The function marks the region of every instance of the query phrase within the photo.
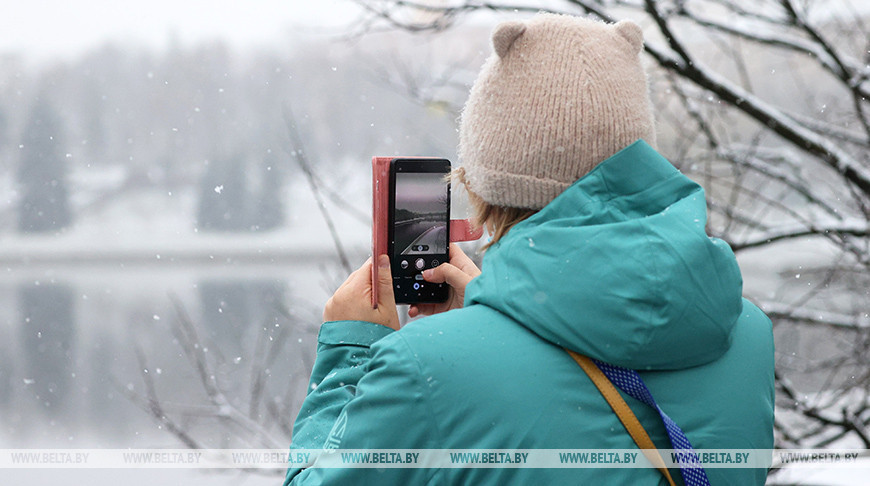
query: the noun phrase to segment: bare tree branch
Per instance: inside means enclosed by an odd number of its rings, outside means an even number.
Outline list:
[[[825,70],[844,81],[851,81],[862,68],[859,64],[844,60],[834,52],[830,45],[803,39],[785,32],[770,30],[771,24],[767,25],[768,28],[750,28],[735,22],[727,23],[703,17],[699,14],[685,8],[677,12],[682,16],[702,26],[764,45],[779,47],[796,52],[813,56]],[[870,97],[870,92],[859,86],[855,88],[865,97]],[[797,26],[806,29],[805,23],[795,22]],[[777,22],[779,27],[785,27],[781,22]]]
[[[865,331],[870,329],[870,315],[866,314],[848,315],[821,310],[815,310],[803,308],[796,308],[791,305],[786,305],[776,302],[759,302],[759,305],[770,318],[776,320],[786,320],[818,326],[855,331]]]
[[[289,107],[285,105],[283,111],[285,124],[289,134],[291,144],[293,149],[288,151],[297,161],[305,174],[322,216],[328,227],[337,253],[342,267],[346,273],[350,273],[353,269],[342,244],[332,217],[326,209],[321,193],[306,155],[303,144],[293,117]]]
[[[860,420],[856,415],[845,408],[841,410],[841,418],[830,417],[817,409],[806,405],[789,380],[781,376],[777,373],[776,377],[778,388],[784,395],[794,402],[794,409],[806,416],[827,425],[839,427],[845,430],[852,432],[859,437],[863,443],[865,448],[870,448],[870,435],[868,435],[867,424]]]
[[[268,448],[280,448],[285,445],[260,424],[243,413],[230,403],[218,384],[215,373],[210,367],[203,347],[199,345],[201,341],[195,327],[178,300],[173,297],[177,318],[177,325],[173,328],[179,343],[188,359],[192,361],[194,367],[199,375],[200,383],[203,387],[209,400],[215,407],[215,418],[226,421],[237,427],[257,442]]]
[[[778,241],[816,236],[823,236],[827,237],[832,234],[841,235],[848,235],[860,237],[866,237],[870,236],[870,228],[865,222],[850,222],[835,222],[828,224],[812,224],[807,226],[788,228],[784,228],[761,235],[751,240],[732,243],[732,248],[736,251],[767,245]]]
[[[145,384],[146,394],[144,397],[136,393],[132,389],[118,385],[118,389],[129,399],[153,417],[171,434],[177,438],[187,447],[193,449],[197,449],[201,448],[199,442],[195,439],[169,417],[163,408],[157,396],[156,391],[145,357],[144,353],[138,343],[134,348],[141,375]]]
[[[779,110],[712,71],[699,65],[698,61],[691,58],[670,30],[664,18],[656,8],[654,0],[647,0],[648,12],[656,22],[679,58],[667,54],[650,43],[645,44],[645,49],[662,67],[678,74],[713,93],[728,104],[734,106],[793,144],[798,148],[820,158],[840,173],[849,181],[856,185],[866,196],[870,198],[870,170],[847,153],[829,141],[791,121]]]

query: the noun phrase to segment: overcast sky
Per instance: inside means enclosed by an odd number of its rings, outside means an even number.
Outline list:
[[[0,9],[0,53],[17,52],[41,58],[70,56],[109,40],[132,42],[160,47],[164,45],[172,32],[184,43],[221,37],[240,47],[270,43],[280,39],[292,29],[314,30],[319,27],[334,27],[348,23],[358,11],[350,0],[58,0],[4,0]]]
[[[439,200],[446,192],[446,186],[443,173],[406,173],[397,175],[396,192],[396,209],[404,209],[419,213],[428,213],[446,210]]]

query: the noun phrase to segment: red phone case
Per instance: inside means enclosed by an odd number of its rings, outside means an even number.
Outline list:
[[[373,203],[372,212],[373,217],[372,234],[372,253],[374,261],[372,267],[372,307],[377,309],[378,293],[378,272],[377,257],[387,253],[389,193],[389,176],[390,162],[397,158],[408,159],[417,157],[372,157],[372,199]],[[468,219],[451,219],[449,233],[451,242],[471,241],[478,239],[482,236],[482,228],[474,230]]]

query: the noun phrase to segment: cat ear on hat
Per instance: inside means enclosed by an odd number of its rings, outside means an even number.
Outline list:
[[[615,24],[615,29],[631,46],[636,54],[639,53],[643,46],[643,33],[641,27],[636,23],[630,20],[621,20]]]
[[[525,31],[526,27],[525,23],[518,21],[507,21],[498,25],[493,32],[492,37],[493,47],[496,53],[500,58],[504,58],[510,50],[514,43]]]

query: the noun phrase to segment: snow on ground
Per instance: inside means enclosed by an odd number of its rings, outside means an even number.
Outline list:
[[[870,458],[862,458],[855,464],[848,467],[814,468],[795,468],[787,469],[776,475],[773,480],[768,481],[768,484],[782,484],[816,486],[857,486],[870,484]]]

